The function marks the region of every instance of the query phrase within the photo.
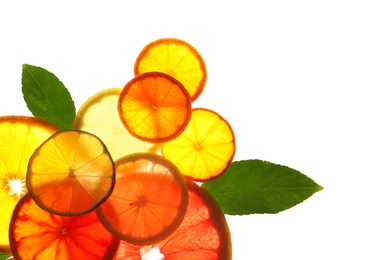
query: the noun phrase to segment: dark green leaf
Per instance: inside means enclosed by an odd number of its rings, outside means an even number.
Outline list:
[[[12,259],[14,258],[9,258],[13,256],[9,254],[6,254],[0,253],[0,260],[3,260]]]
[[[29,109],[34,116],[48,121],[56,125],[62,129],[71,129],[72,127],[75,116],[75,105],[69,92],[61,81],[52,73],[42,68],[26,64],[24,63],[22,73],[22,90],[26,104]]]
[[[225,214],[234,215],[240,215],[260,213],[277,213],[292,207],[300,203],[322,188],[311,179],[298,171],[285,166],[259,160],[246,160],[242,161],[233,162],[227,171],[222,176],[211,181],[207,182],[202,185],[217,201]]]

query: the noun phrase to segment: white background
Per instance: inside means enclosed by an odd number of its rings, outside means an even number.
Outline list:
[[[0,2],[0,115],[21,114],[30,115],[24,103],[21,91],[21,64],[26,63],[43,67],[56,74],[71,92],[77,108],[92,94],[109,87],[121,87],[133,77],[133,64],[140,50],[149,42],[164,37],[178,37],[190,43],[203,55],[208,71],[208,79],[205,90],[193,106],[214,109],[228,120],[235,131],[237,142],[236,160],[257,158],[292,167],[304,173],[323,186],[323,190],[297,206],[275,215],[228,216],[233,242],[233,256],[235,260],[248,259],[390,259],[389,238],[389,163],[390,105],[388,92],[390,80],[390,8],[382,1],[331,1],[274,1],[186,1],[130,1],[126,3],[118,1],[73,1],[11,1]]]

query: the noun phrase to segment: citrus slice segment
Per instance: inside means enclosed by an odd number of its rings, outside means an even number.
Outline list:
[[[133,244],[140,245],[148,245],[161,241],[173,232],[180,224],[185,214],[188,204],[188,192],[185,180],[176,167],[169,161],[158,155],[150,153],[140,153],[126,156],[121,158],[115,162],[116,168],[116,182],[114,190],[110,197],[97,209],[98,215],[105,227],[119,238]]]
[[[61,130],[54,134],[40,146],[36,150],[31,157],[28,167],[26,178],[26,184],[28,191],[36,203],[42,208],[52,213],[67,216],[78,215],[86,213],[91,211],[98,207],[112,192],[115,180],[115,170],[114,163],[104,143],[97,137],[90,133],[78,130]]]
[[[110,88],[99,92],[87,99],[79,109],[76,116],[73,127],[75,129],[86,131],[94,134],[100,138],[106,145],[114,161],[115,160],[123,156],[131,153],[142,152],[150,152],[157,153],[159,147],[155,144],[142,141],[130,135],[121,122],[118,112],[118,100],[122,88]]]
[[[193,109],[191,120],[184,132],[177,138],[169,142],[163,144],[161,151],[163,156],[171,161],[178,167],[182,174],[190,179],[198,181],[205,181],[216,178],[225,172],[233,159],[235,152],[235,138],[233,130],[227,121],[217,113],[211,110],[202,108]]]
[[[14,259],[57,260],[58,259],[80,259],[91,260],[112,259],[115,253],[119,243],[118,239],[103,227],[98,218],[95,211],[85,214],[77,216],[65,216],[55,215],[48,212],[39,207],[34,201],[28,193],[19,202],[15,208],[10,225],[10,231],[9,236],[12,252]]]
[[[35,149],[54,133],[59,130],[59,128],[43,120],[34,117],[22,116],[1,116],[0,119],[0,205],[1,212],[0,217],[0,252],[10,252],[8,236],[8,229],[10,220],[15,206],[18,201],[27,191],[25,185],[25,179],[28,162]]]
[[[207,77],[207,72],[204,60],[196,49],[188,43],[182,40],[174,38],[163,38],[152,42],[145,46],[141,51],[136,60],[134,68],[134,74],[137,76],[146,72],[159,71],[170,75],[182,83],[190,94],[192,102],[197,99],[204,89]]]
[[[191,100],[188,92],[179,81],[166,74],[158,72],[149,72],[136,77],[126,84],[120,95],[118,103],[118,110],[121,121],[129,132],[135,137],[148,142],[159,143],[171,140],[178,136],[186,128],[191,116]]]
[[[187,184],[189,192],[189,203],[187,211],[182,223],[178,229],[166,239],[159,243],[149,246],[138,246],[132,245],[124,241],[121,241],[116,255],[114,259],[129,260],[154,259],[185,260],[196,260],[200,259],[215,260],[228,260],[232,259],[232,249],[230,232],[224,215],[218,204],[207,191],[190,180]]]

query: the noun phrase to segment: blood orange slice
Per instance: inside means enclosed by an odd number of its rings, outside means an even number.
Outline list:
[[[62,216],[52,214],[40,208],[34,201],[28,193],[18,203],[11,219],[9,236],[11,249],[14,259],[56,260],[75,259],[92,260],[111,259],[115,253],[118,246],[119,240],[102,226],[97,216],[95,211],[85,214],[77,216]]]
[[[159,243],[152,245],[143,247],[132,245],[122,240],[114,259],[129,260],[157,260],[197,260],[201,259],[214,260],[228,260],[232,259],[231,242],[230,232],[224,215],[218,204],[206,190],[192,182],[187,182],[187,186],[189,191],[189,203],[186,215],[182,223],[178,229],[166,239]]]

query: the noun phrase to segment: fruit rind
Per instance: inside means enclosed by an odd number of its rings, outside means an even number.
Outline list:
[[[181,83],[170,75],[160,72],[147,72],[135,77],[124,86],[118,100],[118,110],[121,121],[130,134],[143,141],[154,143],[162,143],[172,140],[178,136],[184,131],[190,120],[192,111],[192,105],[190,96],[188,92]],[[164,84],[172,86],[169,91],[165,90],[160,81],[165,81]],[[169,97],[168,103],[161,107],[154,102],[164,102]],[[171,96],[174,90],[177,96]],[[170,111],[163,113],[159,109]],[[154,97],[143,94],[147,92]],[[167,92],[162,95],[162,90]],[[157,81],[158,84],[153,85]],[[139,99],[142,95],[142,100]],[[172,117],[167,117],[168,114]]]
[[[79,130],[60,130],[53,135],[39,146],[32,155],[28,164],[26,179],[26,186],[29,193],[37,205],[43,209],[53,214],[65,216],[73,216],[85,214],[94,210],[98,207],[109,197],[113,190],[115,185],[115,165],[105,144],[95,135],[85,131]],[[51,148],[57,148],[56,151],[63,156],[64,165],[59,165],[60,171],[56,172],[56,170],[49,171],[43,167],[46,172],[45,175],[57,175],[56,182],[49,176],[48,180],[58,184],[70,186],[69,189],[81,189],[86,197],[82,198],[75,198],[73,194],[63,194],[62,198],[68,199],[67,203],[69,206],[68,210],[55,208],[54,205],[48,205],[41,196],[46,194],[40,190],[45,186],[48,194],[55,191],[50,191],[53,185],[44,181],[38,182],[38,184],[34,183],[35,179],[39,178],[40,173],[35,173],[35,163],[38,159],[38,165],[46,160],[45,156],[52,155],[45,151],[44,156],[41,156],[41,149]],[[92,158],[93,161],[84,161],[84,159],[90,159],[91,154],[87,152],[93,147],[87,147],[88,141],[84,139],[83,145],[77,148],[71,147],[66,151],[58,150],[57,142],[66,142],[68,138],[73,138],[72,142],[81,140],[84,138],[92,138],[93,144],[98,144],[101,149],[98,153],[97,157]],[[105,194],[102,196],[98,190],[102,187],[94,187],[89,184],[96,184],[85,181],[80,182],[84,178],[109,178],[109,186],[105,185]],[[86,155],[89,158],[82,158],[78,164],[76,161],[76,168],[72,170],[74,161],[66,161],[69,159],[77,161],[74,157],[70,158],[65,157],[73,152],[82,156]],[[103,163],[98,171],[93,167],[91,169],[89,164],[94,162],[101,157],[103,158]],[[92,172],[91,176],[85,175],[73,176],[72,173],[84,168]],[[84,207],[77,209],[73,207],[76,203],[73,202],[77,200],[77,205],[84,203],[88,200],[93,201],[90,207]],[[103,169],[105,169],[104,176],[95,174]],[[62,205],[62,203],[56,202],[57,205]],[[82,183],[89,186],[85,188]],[[59,141],[55,138],[63,139]],[[89,191],[87,188],[93,188]],[[70,167],[65,168],[61,166]]]
[[[159,155],[151,153],[136,153],[120,158],[115,163],[117,176],[116,186],[110,198],[101,205],[97,210],[98,216],[106,229],[121,239],[135,245],[150,245],[158,242],[164,239],[175,231],[180,225],[185,215],[188,204],[188,191],[185,179],[175,165],[168,160]],[[150,202],[152,206],[161,207],[159,214],[165,214],[167,211],[162,207],[177,207],[173,216],[166,217],[159,215],[155,216],[159,222],[171,221],[166,223],[162,223],[163,228],[147,236],[144,234],[138,236],[134,234],[134,228],[128,226],[137,222],[137,225],[143,225],[145,231],[152,232],[148,226],[148,222],[144,223],[145,219],[139,211],[146,204],[140,206],[138,195],[146,195],[146,201],[149,202],[148,192],[153,192],[151,196],[157,199]],[[164,195],[168,198],[174,196],[164,192],[173,192],[166,187],[175,189],[178,193],[177,198],[174,202],[167,200]],[[119,217],[123,215],[127,215],[126,223]],[[164,177],[168,175],[161,172],[170,172],[169,177]],[[128,181],[131,179],[136,183],[133,184]],[[147,181],[157,179],[155,183]],[[145,188],[149,190],[143,193]],[[170,208],[168,214],[172,214]],[[120,206],[114,204],[119,202]],[[165,201],[161,205],[161,200]]]
[[[200,79],[198,85],[193,87],[188,86],[187,83],[192,83],[188,82],[182,82],[183,84],[190,93],[192,102],[194,102],[200,95],[203,91],[206,83],[207,77],[207,71],[205,63],[202,57],[195,47],[183,40],[176,38],[162,38],[151,42],[144,47],[139,54],[136,60],[134,67],[134,71],[135,77],[143,73],[151,71],[160,71],[168,74],[180,81],[183,81],[181,77],[173,72],[176,68],[169,65],[161,64],[157,67],[156,66],[146,71],[141,68],[144,61],[145,57],[148,58],[148,54],[156,47],[165,45],[167,50],[169,45],[173,45],[179,46],[185,48],[193,55],[197,62],[201,73]],[[160,53],[156,53],[156,55],[163,55]]]

